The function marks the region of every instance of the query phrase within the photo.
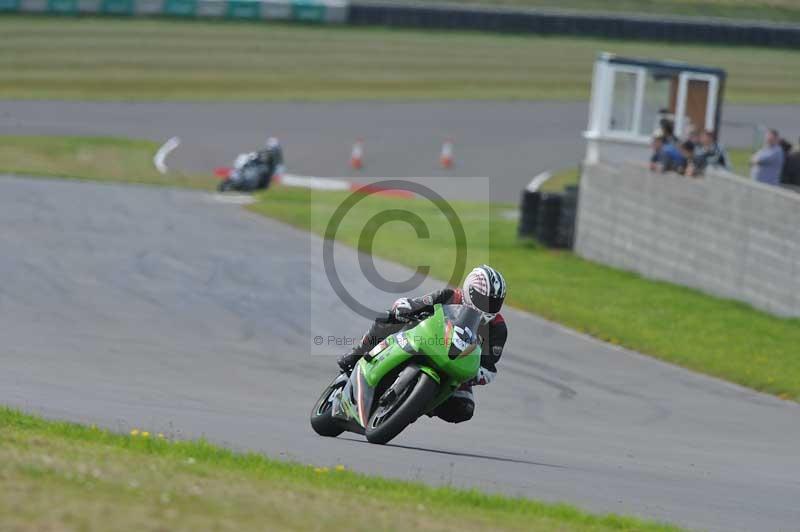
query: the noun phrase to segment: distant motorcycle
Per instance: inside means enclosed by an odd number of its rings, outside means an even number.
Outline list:
[[[269,168],[259,160],[257,153],[253,152],[252,153],[240,154],[236,159],[232,168],[225,179],[220,182],[218,186],[218,191],[223,192],[231,190],[249,192],[267,187],[269,183],[270,173]]]
[[[432,314],[408,325],[406,329],[385,339],[360,360],[349,376],[344,373],[339,374],[323,392],[311,413],[310,420],[313,430],[322,436],[335,437],[345,431],[363,434],[370,443],[386,444],[422,415],[432,413],[435,408],[447,400],[464,383],[474,378],[479,370],[481,349],[477,331],[482,315],[476,309],[463,305],[436,305]]]

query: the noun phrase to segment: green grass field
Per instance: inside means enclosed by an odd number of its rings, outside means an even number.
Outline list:
[[[723,67],[729,71],[726,100],[739,103],[800,103],[800,55],[795,51],[764,48],[710,47],[555,37],[511,36],[477,33],[299,26],[258,23],[29,17],[0,15],[0,99],[163,100],[418,100],[422,99],[577,100],[588,99],[593,60],[599,50],[635,56],[677,59]]]
[[[800,4],[794,0],[434,0],[438,2],[465,5],[478,5],[523,8],[553,8],[580,11],[609,12],[709,17],[715,17],[756,20],[767,20],[781,22],[800,21]],[[399,4],[410,2],[407,0],[389,0]]]
[[[508,303],[617,345],[621,345],[697,371],[722,378],[787,399],[800,400],[800,358],[796,355],[800,340],[800,319],[781,319],[734,301],[718,299],[687,288],[649,280],[581,259],[571,253],[544,249],[516,239],[516,222],[504,218],[503,213],[517,206],[452,202],[468,235],[468,261],[474,262],[489,261],[504,272],[510,287]],[[160,176],[147,168],[156,145],[138,140],[82,138],[61,139],[0,137],[0,146],[20,146],[27,155],[21,159],[13,149],[0,151],[0,172],[16,171],[21,174],[36,174],[46,167],[60,170],[51,174],[103,180],[108,156],[100,156],[111,144],[126,163],[106,179],[112,181],[149,182],[179,186],[189,184],[183,176]],[[431,228],[446,227],[421,241],[405,223],[392,227],[392,239],[376,238],[374,254],[416,267],[420,256],[430,263],[432,276],[448,280],[452,271],[453,257],[441,251],[453,248],[452,238],[437,208],[425,201],[370,197],[351,211],[336,236],[356,248],[363,223],[380,210],[391,208],[413,209]],[[301,189],[275,187],[259,197],[252,210],[302,228],[322,233],[332,213],[348,194],[311,192]],[[571,182],[577,174],[569,168],[552,179],[551,189]],[[212,187],[213,178],[198,178],[191,185]],[[74,154],[83,152],[85,161],[97,161],[98,167],[78,161]],[[72,149],[60,151],[50,148],[66,142]],[[40,166],[39,159],[46,159],[47,165]]]
[[[332,463],[327,467],[315,467],[269,459],[257,454],[238,454],[204,442],[179,442],[141,429],[124,436],[91,427],[48,421],[0,407],[0,529],[23,531],[42,530],[188,531],[197,530],[241,531],[258,530],[334,530],[338,525],[348,530],[448,530],[587,531],[596,532],[627,531],[678,531],[675,527],[615,515],[594,516],[563,504],[549,504],[447,488],[437,488],[356,474]]]
[[[159,147],[158,143],[147,140],[94,137],[5,136],[0,136],[0,165],[5,173],[49,177],[77,177],[82,179],[202,188],[209,188],[217,182],[213,177],[181,174],[173,172],[166,176],[157,172],[153,163],[153,156]]]

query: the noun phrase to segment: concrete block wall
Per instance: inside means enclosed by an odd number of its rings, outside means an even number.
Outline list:
[[[632,164],[611,165],[598,163],[584,166],[580,190],[575,251],[587,259],[639,273],[646,277],[688,286],[719,296],[743,301],[763,310],[783,316],[800,316],[800,194],[750,181],[727,173],[713,173],[697,180],[670,174],[652,174],[646,167]]]

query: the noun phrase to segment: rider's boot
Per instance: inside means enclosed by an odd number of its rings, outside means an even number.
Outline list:
[[[364,353],[356,347],[349,353],[345,354],[338,358],[337,363],[341,371],[349,375],[355,367],[359,360],[363,357]]]
[[[376,345],[390,334],[399,331],[403,324],[393,323],[389,323],[382,321],[375,321],[367,332],[362,338],[359,344],[353,347],[350,352],[340,357],[337,362],[341,370],[349,375],[360,359]]]

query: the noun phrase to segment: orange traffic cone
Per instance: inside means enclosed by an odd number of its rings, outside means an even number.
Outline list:
[[[358,170],[362,169],[363,165],[363,139],[357,139],[352,148],[350,164],[353,170]]]
[[[443,143],[441,151],[440,160],[440,164],[442,168],[447,169],[452,168],[454,162],[453,157],[453,145],[452,140],[448,139]]]

